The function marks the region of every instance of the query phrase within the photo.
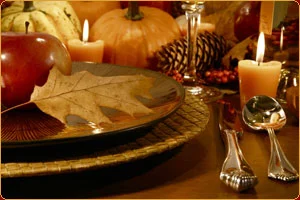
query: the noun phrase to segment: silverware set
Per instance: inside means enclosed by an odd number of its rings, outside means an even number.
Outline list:
[[[244,106],[242,114],[243,120],[249,127],[255,130],[267,130],[269,134],[271,145],[271,153],[268,170],[268,177],[283,181],[293,181],[298,179],[298,173],[291,164],[286,157],[280,146],[275,134],[274,131],[280,128],[285,124],[286,118],[283,110],[277,101],[271,98],[264,96],[255,96]],[[240,192],[255,187],[259,180],[244,157],[241,149],[239,146],[238,139],[242,137],[243,131],[239,123],[236,123],[239,119],[235,110],[230,103],[222,102],[219,105],[219,125],[220,133],[226,148],[227,152],[220,174],[220,180],[234,190]]]

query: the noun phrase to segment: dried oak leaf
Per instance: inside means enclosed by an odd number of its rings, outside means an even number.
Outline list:
[[[32,93],[30,102],[34,103],[44,112],[56,118],[66,125],[66,117],[69,115],[76,115],[86,120],[96,124],[103,123],[111,123],[110,119],[102,113],[100,106],[107,107],[122,111],[132,116],[136,113],[143,114],[148,114],[154,112],[135,98],[139,96],[146,98],[151,99],[150,88],[153,87],[154,78],[148,77],[141,75],[116,76],[106,77],[96,76],[87,71],[82,71],[69,76],[62,75],[55,67],[50,72],[48,80],[43,87],[36,86],[33,93]]]

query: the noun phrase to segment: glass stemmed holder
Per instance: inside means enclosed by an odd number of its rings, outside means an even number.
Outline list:
[[[196,46],[197,44],[198,26],[200,23],[201,17],[201,13],[204,8],[204,1],[183,1],[182,4],[182,8],[185,12],[186,17],[188,26],[187,29],[187,65],[185,69],[183,80],[183,85],[187,92],[200,98],[205,102],[211,102],[216,100],[222,97],[222,94],[217,88],[209,87],[202,85],[197,75],[196,56],[197,49]]]
[[[280,78],[279,84],[278,86],[276,99],[282,104],[286,104],[287,102],[287,96],[286,98],[287,93],[287,89],[291,87],[297,87],[299,83],[299,71],[298,67],[293,67],[289,65],[289,53],[288,51],[283,49],[283,33],[285,29],[283,25],[281,28],[280,38],[280,42],[279,51],[276,51],[273,55],[273,59],[282,63]]]

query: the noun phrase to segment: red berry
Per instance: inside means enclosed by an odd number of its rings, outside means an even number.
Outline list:
[[[205,77],[209,77],[211,74],[211,72],[210,71],[206,71],[205,73]]]
[[[221,79],[222,83],[227,83],[228,81],[228,77],[227,76],[223,76]]]
[[[222,80],[221,78],[217,78],[215,79],[217,84],[219,84],[223,81]]]
[[[230,71],[226,70],[223,71],[224,75],[228,76],[230,73]]]
[[[236,78],[236,76],[232,74],[229,76],[229,80],[234,81]]]
[[[218,77],[222,77],[224,73],[221,71],[220,70],[217,74]]]

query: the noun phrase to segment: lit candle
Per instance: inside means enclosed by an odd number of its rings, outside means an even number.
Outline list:
[[[283,25],[281,29],[280,43],[280,51],[282,51],[283,45],[283,32],[285,29]]]
[[[284,65],[288,65],[287,64],[289,57],[289,53],[287,51],[283,51],[283,31],[285,30],[284,26],[282,26],[280,36],[280,51],[275,52],[273,56],[273,59],[279,61]]]
[[[77,61],[92,62],[101,63],[103,58],[104,43],[102,40],[98,40],[94,42],[88,42],[89,32],[89,28],[88,21],[86,20],[84,21],[83,32],[82,41],[81,41],[77,39],[73,39],[68,41],[68,49],[71,56],[72,61]]]
[[[276,97],[277,89],[280,77],[281,66],[282,66],[281,62],[275,61],[265,62],[264,64],[263,60],[265,47],[264,34],[261,32],[259,36],[256,57],[256,61],[250,60],[243,60],[239,61],[238,65],[239,81],[240,99],[241,103],[241,109],[248,100],[254,96],[259,95],[265,95],[273,97]]]

